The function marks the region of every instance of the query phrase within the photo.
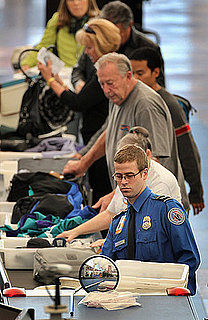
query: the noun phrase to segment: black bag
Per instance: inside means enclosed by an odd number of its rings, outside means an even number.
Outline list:
[[[17,131],[21,136],[25,137],[29,133],[36,137],[42,134],[45,134],[57,129],[61,128],[73,119],[73,111],[70,110],[68,105],[60,103],[60,98],[48,87],[44,79],[40,75],[35,78],[30,77],[21,67],[21,57],[25,52],[30,51],[39,51],[36,49],[27,49],[22,52],[19,57],[19,67],[25,76],[29,84],[23,98],[20,110],[19,121]]]
[[[19,199],[14,206],[11,219],[11,223],[14,224],[18,223],[22,216],[33,212],[36,211],[46,216],[49,215],[57,216],[63,219],[72,211],[74,207],[73,206],[69,201],[67,195],[61,194],[57,194],[47,193],[47,194],[40,196],[36,195],[24,197]]]
[[[7,200],[7,201],[16,203],[13,209],[11,223],[17,223],[23,215],[34,211],[38,211],[44,215],[52,214],[54,216],[58,216],[63,219],[74,209],[73,200],[70,195],[70,191],[72,187],[72,182],[76,184],[78,188],[76,192],[80,191],[82,198],[82,203],[85,207],[88,204],[87,191],[83,182],[83,178],[72,178],[71,181],[59,179],[53,175],[43,172],[28,172],[24,173],[19,173],[14,175],[11,182],[11,186]]]
[[[16,151],[20,152],[24,151],[29,148],[33,147],[42,141],[38,137],[34,137],[29,133],[25,136],[27,137],[22,137],[18,132],[17,134],[16,129],[1,125],[0,128],[0,138],[1,136],[0,150],[5,151]]]
[[[44,195],[45,193],[62,194],[67,194],[71,188],[71,184],[64,180],[61,180],[47,173],[42,172],[30,173],[19,173],[14,175],[11,182],[11,187],[8,196],[7,201],[14,202],[23,197],[30,195],[30,190],[33,194]]]

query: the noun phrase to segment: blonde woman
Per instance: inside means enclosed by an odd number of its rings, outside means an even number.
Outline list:
[[[90,19],[97,16],[99,14],[99,10],[96,3],[96,0],[61,0],[58,10],[52,17],[47,24],[44,34],[39,44],[34,47],[39,50],[43,47],[47,47],[51,45],[55,45],[56,46],[59,58],[64,62],[66,67],[72,67],[76,63],[79,56],[83,52],[83,47],[78,44],[75,37],[76,32],[83,27],[84,24]],[[37,52],[31,52],[26,58],[22,60],[21,65],[24,70],[26,70],[37,65]]]
[[[63,103],[69,105],[69,109],[83,113],[83,125],[81,131],[84,143],[86,145],[92,136],[103,124],[108,114],[108,101],[103,92],[98,81],[95,68],[88,73],[87,80],[81,91],[77,94],[65,88],[60,78],[52,74],[51,67],[51,62],[49,61],[47,66],[40,63],[38,65],[43,77],[51,88],[60,98]],[[115,51],[119,48],[121,39],[119,29],[114,24],[107,20],[103,19],[92,19],[75,35],[78,43],[85,46],[85,53],[88,54],[93,63],[93,64],[102,56],[107,53]],[[89,174],[90,178],[90,183],[94,191],[93,203],[95,202],[103,195],[111,191],[111,185],[108,179],[107,167],[103,158],[92,168],[91,166]]]
[[[47,67],[40,63],[38,65],[43,77],[51,88],[60,98],[62,102],[69,105],[69,109],[83,113],[83,123],[82,134],[85,145],[94,133],[100,128],[108,114],[108,104],[103,92],[98,81],[95,69],[88,75],[86,83],[82,90],[77,94],[65,88],[60,78],[56,75],[52,75],[50,60]],[[94,64],[101,56],[107,53],[115,51],[120,47],[120,33],[118,28],[112,23],[104,19],[94,19],[84,25],[83,29],[76,34],[76,38],[78,43],[85,46],[84,52],[87,53]]]

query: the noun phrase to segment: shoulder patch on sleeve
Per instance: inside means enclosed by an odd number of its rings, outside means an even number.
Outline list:
[[[172,224],[179,225],[183,224],[183,223],[185,220],[185,213],[180,209],[176,207],[177,208],[173,208],[168,211],[168,219]]]
[[[116,219],[120,216],[127,213],[127,209],[126,209],[122,211],[121,211],[114,216],[112,220]]]
[[[158,195],[160,196],[156,196],[155,199],[158,200],[165,202],[169,200],[172,200],[173,198],[169,196],[165,195]]]

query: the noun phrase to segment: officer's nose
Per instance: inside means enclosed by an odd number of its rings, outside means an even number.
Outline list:
[[[125,184],[123,185],[127,184],[127,180],[125,175],[123,176],[122,176],[121,180],[121,184]]]

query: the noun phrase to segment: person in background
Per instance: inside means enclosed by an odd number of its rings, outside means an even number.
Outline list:
[[[135,29],[134,24],[134,20],[132,11],[129,6],[124,3],[120,1],[111,1],[105,5],[102,9],[100,13],[100,17],[108,20],[115,24],[119,28],[121,36],[121,46],[116,52],[125,54],[128,58],[132,51],[133,50],[146,46],[155,48],[160,56],[162,61],[163,60],[159,46],[146,37],[142,33]],[[94,69],[94,67],[90,60],[88,56],[83,53],[80,57],[76,66],[73,68],[71,80],[76,92],[79,92]],[[163,68],[161,68],[161,72],[158,78],[158,82],[163,86],[165,86],[164,67],[164,61],[163,63]]]
[[[130,60],[132,65],[133,73],[135,78],[142,81],[154,90],[162,97],[169,109],[173,123],[174,128],[177,141],[179,158],[180,160],[185,180],[187,181],[190,187],[189,199],[192,206],[194,215],[198,214],[204,208],[203,189],[201,179],[201,168],[199,152],[191,132],[191,129],[186,119],[185,114],[182,108],[175,97],[169,92],[158,84],[157,79],[160,73],[161,67],[161,60],[156,50],[152,48],[145,47],[143,48],[137,49],[131,53]]]
[[[79,56],[82,53],[83,49],[77,42],[75,36],[76,32],[83,27],[86,22],[90,19],[99,15],[99,10],[95,0],[61,0],[57,12],[53,14],[52,18],[48,22],[43,36],[39,44],[34,47],[39,50],[43,47],[47,47],[55,44],[59,58],[64,62],[66,67],[71,67],[75,65]],[[37,52],[31,52],[26,58],[22,60],[21,67],[26,70],[37,65]]]
[[[105,255],[114,260],[122,259],[164,263],[176,263],[185,264],[189,266],[188,288],[193,296],[196,292],[196,278],[195,273],[200,263],[200,256],[194,236],[185,211],[182,205],[172,198],[156,195],[146,186],[146,182],[148,175],[148,162],[146,154],[142,148],[134,145],[127,145],[117,151],[114,157],[114,165],[115,171],[113,176],[118,185],[123,196],[127,198],[127,209],[115,216],[111,224],[109,232],[102,248],[101,254]]]
[[[181,195],[179,186],[177,181],[174,175],[168,170],[160,164],[152,159],[151,158],[151,152],[152,148],[148,132],[145,128],[141,127],[134,127],[119,141],[118,148],[120,148],[128,144],[140,146],[147,154],[149,172],[147,180],[147,184],[150,189],[155,193],[160,195],[164,195],[172,197],[177,200],[181,203]],[[75,238],[83,234],[88,234],[104,230],[109,229],[110,224],[114,216],[126,208],[127,203],[120,190],[117,186],[113,197],[107,209],[88,221],[77,227],[71,230],[65,231],[57,236],[66,238],[68,242],[72,241]],[[103,245],[104,239],[99,240],[92,244],[93,247],[99,247]]]
[[[83,122],[81,131],[84,144],[87,144],[90,139],[104,123],[108,114],[108,100],[105,96],[97,78],[96,69],[88,80],[82,90],[77,94],[65,88],[61,80],[57,75],[53,75],[51,69],[51,62],[49,61],[47,67],[39,62],[39,69],[50,87],[60,98],[61,102],[68,105],[71,110],[82,112],[83,118]],[[103,55],[110,52],[116,51],[120,45],[121,39],[119,29],[114,24],[107,20],[103,19],[93,19],[84,25],[83,29],[79,30],[76,36],[78,43],[85,46],[85,53],[88,54],[93,63],[94,63]],[[112,191],[110,182],[108,176],[106,162],[104,156],[89,170],[89,181],[93,191],[93,203],[95,203],[100,197],[109,192]],[[102,183],[99,182],[101,178]]]

